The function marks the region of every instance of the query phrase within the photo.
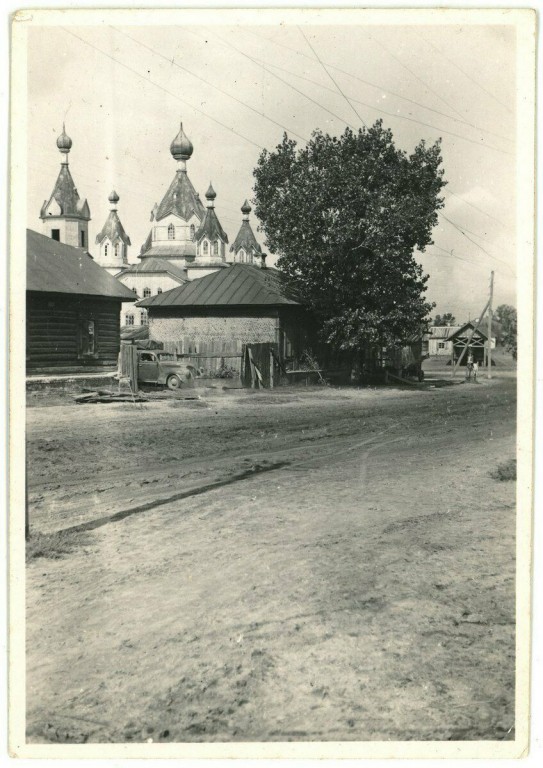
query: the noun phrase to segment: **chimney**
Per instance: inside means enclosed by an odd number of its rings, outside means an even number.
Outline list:
[[[261,255],[261,269],[266,269],[266,262],[267,254],[263,253]]]

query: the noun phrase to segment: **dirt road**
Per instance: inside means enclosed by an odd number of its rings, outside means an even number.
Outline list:
[[[141,741],[507,739],[514,736],[514,483],[499,482],[490,475],[499,462],[514,456],[515,381],[497,380],[425,391],[315,389],[249,393],[207,393],[202,401],[163,400],[138,409],[131,405],[35,407],[28,410],[29,493],[33,531],[47,533],[80,525],[73,550],[58,559],[34,558],[27,567],[27,728],[29,741]],[[209,482],[217,487],[190,495]]]

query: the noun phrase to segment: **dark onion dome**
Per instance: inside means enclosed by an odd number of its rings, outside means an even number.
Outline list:
[[[184,132],[182,123],[180,123],[180,131],[170,145],[170,151],[173,157],[178,161],[191,159],[190,158],[193,152],[193,146],[192,144]]]
[[[211,201],[216,199],[217,195],[215,191],[212,186],[211,181],[208,189],[205,195],[206,199]]]
[[[62,133],[57,139],[56,143],[58,148],[61,153],[65,154],[69,153],[72,146],[72,141],[70,137],[66,133],[64,123]]]
[[[111,204],[116,204],[118,203],[120,199],[118,195],[114,189],[109,196],[108,199]]]
[[[241,212],[245,215],[249,215],[251,213],[252,209],[250,205],[246,199],[245,201],[241,208]]]

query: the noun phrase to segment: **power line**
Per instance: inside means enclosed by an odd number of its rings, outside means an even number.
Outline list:
[[[225,45],[231,48],[241,55],[248,59],[257,66],[260,66],[271,75],[299,94],[330,114],[335,118],[349,127],[353,130],[357,130],[355,127],[323,105],[323,104],[317,101],[272,71],[265,65],[263,63],[256,60],[251,56],[230,43],[215,33],[215,37]],[[184,30],[189,32],[192,34],[196,34],[189,30]]]
[[[468,73],[460,67],[457,63],[452,60],[436,46],[432,42],[428,40],[417,31],[419,30],[415,30],[420,39],[427,44],[428,44],[448,62],[455,67],[468,79],[477,86],[485,93],[512,114],[514,112],[503,102],[476,80]]]
[[[308,141],[308,139],[298,134],[272,118],[231,94],[182,65],[157,51],[118,28],[111,25],[112,30],[113,29],[147,50],[183,71],[232,99],[239,104],[243,106],[282,129],[295,136],[303,141]]]
[[[454,112],[462,119],[463,119],[462,115],[439,94],[435,91],[421,78],[384,45],[379,39],[369,35],[370,39],[378,43],[385,51],[389,55],[396,61],[428,90],[438,98],[450,109]]]
[[[456,229],[465,237],[482,251],[490,258],[502,263],[510,269],[514,273],[510,265],[504,260],[497,257],[490,253],[478,243],[474,240],[458,225],[447,217],[440,211],[440,215],[451,225]]]
[[[388,111],[350,96],[345,97],[351,102],[364,106],[380,114],[384,114],[397,119],[409,121],[429,128],[441,134],[446,134],[457,138],[479,147],[495,151],[504,154],[512,156],[512,153],[494,146],[462,135],[405,115]],[[275,69],[279,69],[293,76],[311,83],[330,92],[335,92],[333,89],[323,84],[299,74],[293,72],[277,65],[266,62],[260,59],[254,58],[254,62],[265,68],[270,66]]]
[[[303,31],[301,27],[298,26],[298,29],[302,35],[313,52],[315,56],[328,76],[332,81],[339,92],[343,97],[355,114],[365,127],[367,127],[366,123],[342,90],[336,81],[325,66]]]
[[[142,79],[161,90],[192,109],[200,113],[210,120],[231,132],[259,149],[263,151],[263,147],[229,126],[228,126],[197,107],[188,102],[152,80],[133,69],[123,62],[104,51],[73,32],[69,29],[61,27],[65,32],[71,35],[85,44]]]
[[[396,97],[453,121],[473,127],[480,131],[509,142],[514,141],[510,138],[486,129],[482,129],[467,121],[461,116],[457,118],[434,108],[428,106],[399,93],[392,91],[362,78],[325,61],[327,67],[354,79],[376,90]],[[302,51],[296,50],[285,44],[259,34],[247,28],[243,30],[254,36],[267,42],[286,49],[297,55],[312,61],[310,56]],[[320,85],[314,81],[291,72],[288,70],[282,70],[318,85]],[[274,64],[270,66],[281,69],[283,69]],[[356,103],[364,103],[359,101]]]
[[[487,212],[468,201],[463,198],[448,187],[443,191],[452,195],[458,199],[463,203],[469,206],[492,219],[503,226],[505,228],[511,230],[511,228],[506,225],[499,219],[493,216]]]

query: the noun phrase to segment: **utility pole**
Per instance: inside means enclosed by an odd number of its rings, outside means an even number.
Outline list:
[[[488,309],[487,332],[488,339],[487,340],[487,378],[492,379],[491,368],[491,348],[492,340],[491,342],[492,326],[492,309],[493,295],[494,275],[494,271],[491,271],[490,284],[490,292]]]

